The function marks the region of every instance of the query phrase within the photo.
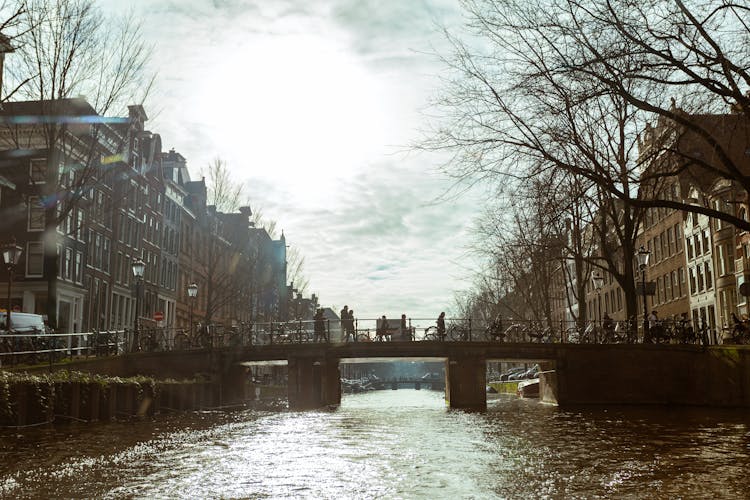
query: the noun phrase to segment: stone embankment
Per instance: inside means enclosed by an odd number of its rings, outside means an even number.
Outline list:
[[[76,421],[90,422],[126,418],[151,416],[158,413],[216,408],[222,404],[220,387],[216,383],[199,379],[182,381],[170,380],[158,381],[148,377],[119,378],[76,372],[61,371],[46,375],[38,375],[0,371],[0,426],[5,427],[27,426]]]

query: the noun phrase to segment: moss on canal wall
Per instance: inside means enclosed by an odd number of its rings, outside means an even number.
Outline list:
[[[215,407],[221,405],[221,392],[215,383],[203,380],[186,380],[182,381],[168,380],[158,381],[149,377],[131,377],[127,378],[111,377],[78,372],[60,371],[45,375],[0,371],[0,426],[6,427],[77,421],[104,421],[119,418],[144,417],[162,412],[195,410]]]
[[[497,393],[510,394],[516,394],[518,386],[518,381],[492,381],[488,383]]]

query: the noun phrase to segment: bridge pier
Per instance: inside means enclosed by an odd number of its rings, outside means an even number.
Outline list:
[[[288,399],[290,409],[302,410],[320,408],[325,406],[341,404],[341,386],[339,364],[339,360],[335,358],[305,357],[288,357]]]
[[[486,362],[484,358],[478,357],[462,357],[449,357],[445,364],[446,382],[445,390],[446,400],[451,408],[472,409],[486,409]]]

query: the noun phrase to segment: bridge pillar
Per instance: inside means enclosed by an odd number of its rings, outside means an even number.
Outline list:
[[[486,364],[485,359],[478,357],[451,357],[446,362],[446,400],[451,408],[476,409],[486,409]]]
[[[289,357],[288,362],[288,399],[290,409],[302,410],[319,408],[325,406],[341,404],[341,387],[339,365],[339,360],[334,358],[296,357]]]

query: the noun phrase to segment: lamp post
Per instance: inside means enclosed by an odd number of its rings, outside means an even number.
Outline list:
[[[14,238],[12,242],[4,246],[2,253],[5,264],[8,271],[8,281],[7,304],[6,323],[7,331],[11,331],[11,312],[12,308],[11,297],[13,274],[16,266],[23,252],[23,248],[17,245]]]
[[[139,350],[140,345],[139,342],[139,308],[141,284],[145,269],[145,264],[141,259],[137,259],[132,262],[132,271],[136,281],[135,285],[136,289],[135,314],[133,344],[132,350],[134,351]]]
[[[639,268],[641,272],[643,301],[643,319],[644,341],[648,336],[649,330],[647,305],[646,286],[645,276],[646,268],[648,264],[650,256],[650,252],[643,246],[641,246],[636,255]]]
[[[191,283],[187,288],[189,299],[190,323],[190,337],[192,341],[193,335],[193,309],[195,300],[197,296],[198,291],[198,287],[195,283]]]
[[[601,297],[600,293],[603,286],[603,278],[597,270],[592,275],[592,284],[597,293],[597,301],[598,315],[599,329],[602,325],[601,304]],[[594,342],[597,343],[598,341],[598,329],[594,329]]]

